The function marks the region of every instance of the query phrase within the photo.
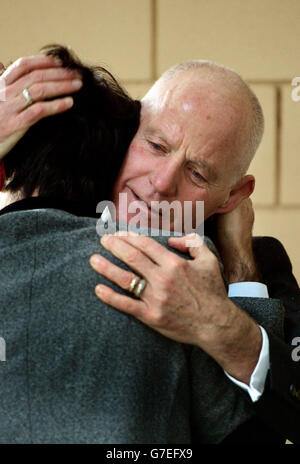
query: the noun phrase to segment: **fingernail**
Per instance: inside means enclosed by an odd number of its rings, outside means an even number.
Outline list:
[[[62,61],[58,58],[55,58],[54,60],[54,64],[58,66],[61,66],[62,65]]]
[[[102,244],[103,242],[107,242],[110,236],[109,234],[105,234],[107,235],[103,235],[101,239]]]
[[[72,97],[66,97],[64,100],[67,107],[72,107],[74,102]]]
[[[97,294],[101,294],[99,295],[103,294],[103,289],[101,285],[97,285],[95,289]]]
[[[82,81],[78,79],[76,79],[72,81],[72,84],[73,88],[78,89],[81,87],[82,87]]]
[[[92,256],[91,259],[91,263],[95,265],[96,265],[100,264],[101,260],[102,259],[98,256]]]

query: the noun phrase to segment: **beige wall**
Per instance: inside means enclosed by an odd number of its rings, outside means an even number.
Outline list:
[[[209,0],[26,0],[1,0],[1,23],[0,36],[1,50],[0,59],[6,63],[20,56],[35,53],[44,44],[57,42],[69,45],[83,58],[90,62],[106,65],[127,87],[134,97],[141,97],[158,75],[168,67],[180,61],[195,58],[210,59],[236,69],[253,87],[260,99],[266,116],[266,132],[261,146],[250,170],[257,178],[256,192],[253,197],[256,211],[255,234],[274,235],[282,240],[292,260],[296,276],[300,281],[300,254],[298,250],[300,227],[299,167],[298,150],[300,143],[300,103],[291,100],[291,79],[300,74],[300,0]]]

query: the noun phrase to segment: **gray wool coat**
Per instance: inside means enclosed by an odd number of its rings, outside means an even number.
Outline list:
[[[96,219],[81,217],[59,209],[31,209],[9,212],[0,216],[0,335],[6,342],[6,362],[0,362],[0,443],[48,443],[133,444],[218,443],[254,414],[248,395],[230,381],[219,366],[199,348],[169,340],[133,318],[100,302],[94,294],[94,287],[98,282],[109,283],[92,270],[88,258],[96,251],[125,269],[127,267],[101,247],[96,230]],[[235,298],[236,303],[276,335],[282,337],[283,310],[279,300],[255,298]],[[166,238],[160,237],[156,239],[166,245]]]

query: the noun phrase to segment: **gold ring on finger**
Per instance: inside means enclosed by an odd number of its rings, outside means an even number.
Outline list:
[[[132,280],[129,287],[128,291],[131,293],[134,292],[136,286],[139,282],[141,279],[137,276],[135,276]]]
[[[134,290],[134,294],[138,297],[140,297],[142,293],[145,288],[147,283],[146,280],[142,279],[141,279]]]

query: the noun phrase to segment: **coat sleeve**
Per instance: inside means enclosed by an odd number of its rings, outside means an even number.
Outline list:
[[[253,241],[253,247],[255,255],[262,277],[263,282],[267,285],[270,298],[280,300],[285,310],[284,315],[283,335],[277,334],[272,329],[265,327],[269,336],[270,356],[270,368],[267,379],[265,390],[260,400],[254,406],[259,417],[294,443],[300,443],[300,350],[299,346],[300,338],[300,289],[292,271],[292,266],[289,258],[282,244],[277,240],[271,237],[256,237]]]
[[[295,361],[292,355],[296,347],[291,344],[296,337],[300,337],[300,290],[292,271],[291,263],[285,249],[278,240],[270,237],[254,237],[253,242],[253,249],[262,278],[262,282],[267,285],[270,298],[231,298],[242,310],[247,312],[257,323],[264,327],[268,334],[270,345],[270,368],[267,378],[264,392],[259,401],[252,403],[248,393],[242,392],[255,410],[256,415],[252,420],[266,426],[266,430],[270,430],[270,438],[274,430],[274,436],[290,440],[294,443],[300,443],[300,361]],[[205,239],[207,246],[220,258],[211,240]],[[221,264],[221,270],[224,279],[223,268]],[[300,359],[300,347],[298,351]],[[249,431],[246,424],[247,434]],[[206,416],[204,422],[208,421]]]
[[[294,443],[300,443],[300,350],[293,344],[300,335],[300,290],[292,271],[292,266],[289,258],[282,244],[277,240],[271,237],[254,237],[253,242],[253,249],[263,283],[267,285],[270,299],[244,298],[233,298],[236,304],[244,310],[266,330],[269,338],[270,366],[266,381],[264,392],[259,401],[253,403],[256,414],[256,420],[265,425],[267,430],[283,438],[288,439]]]

